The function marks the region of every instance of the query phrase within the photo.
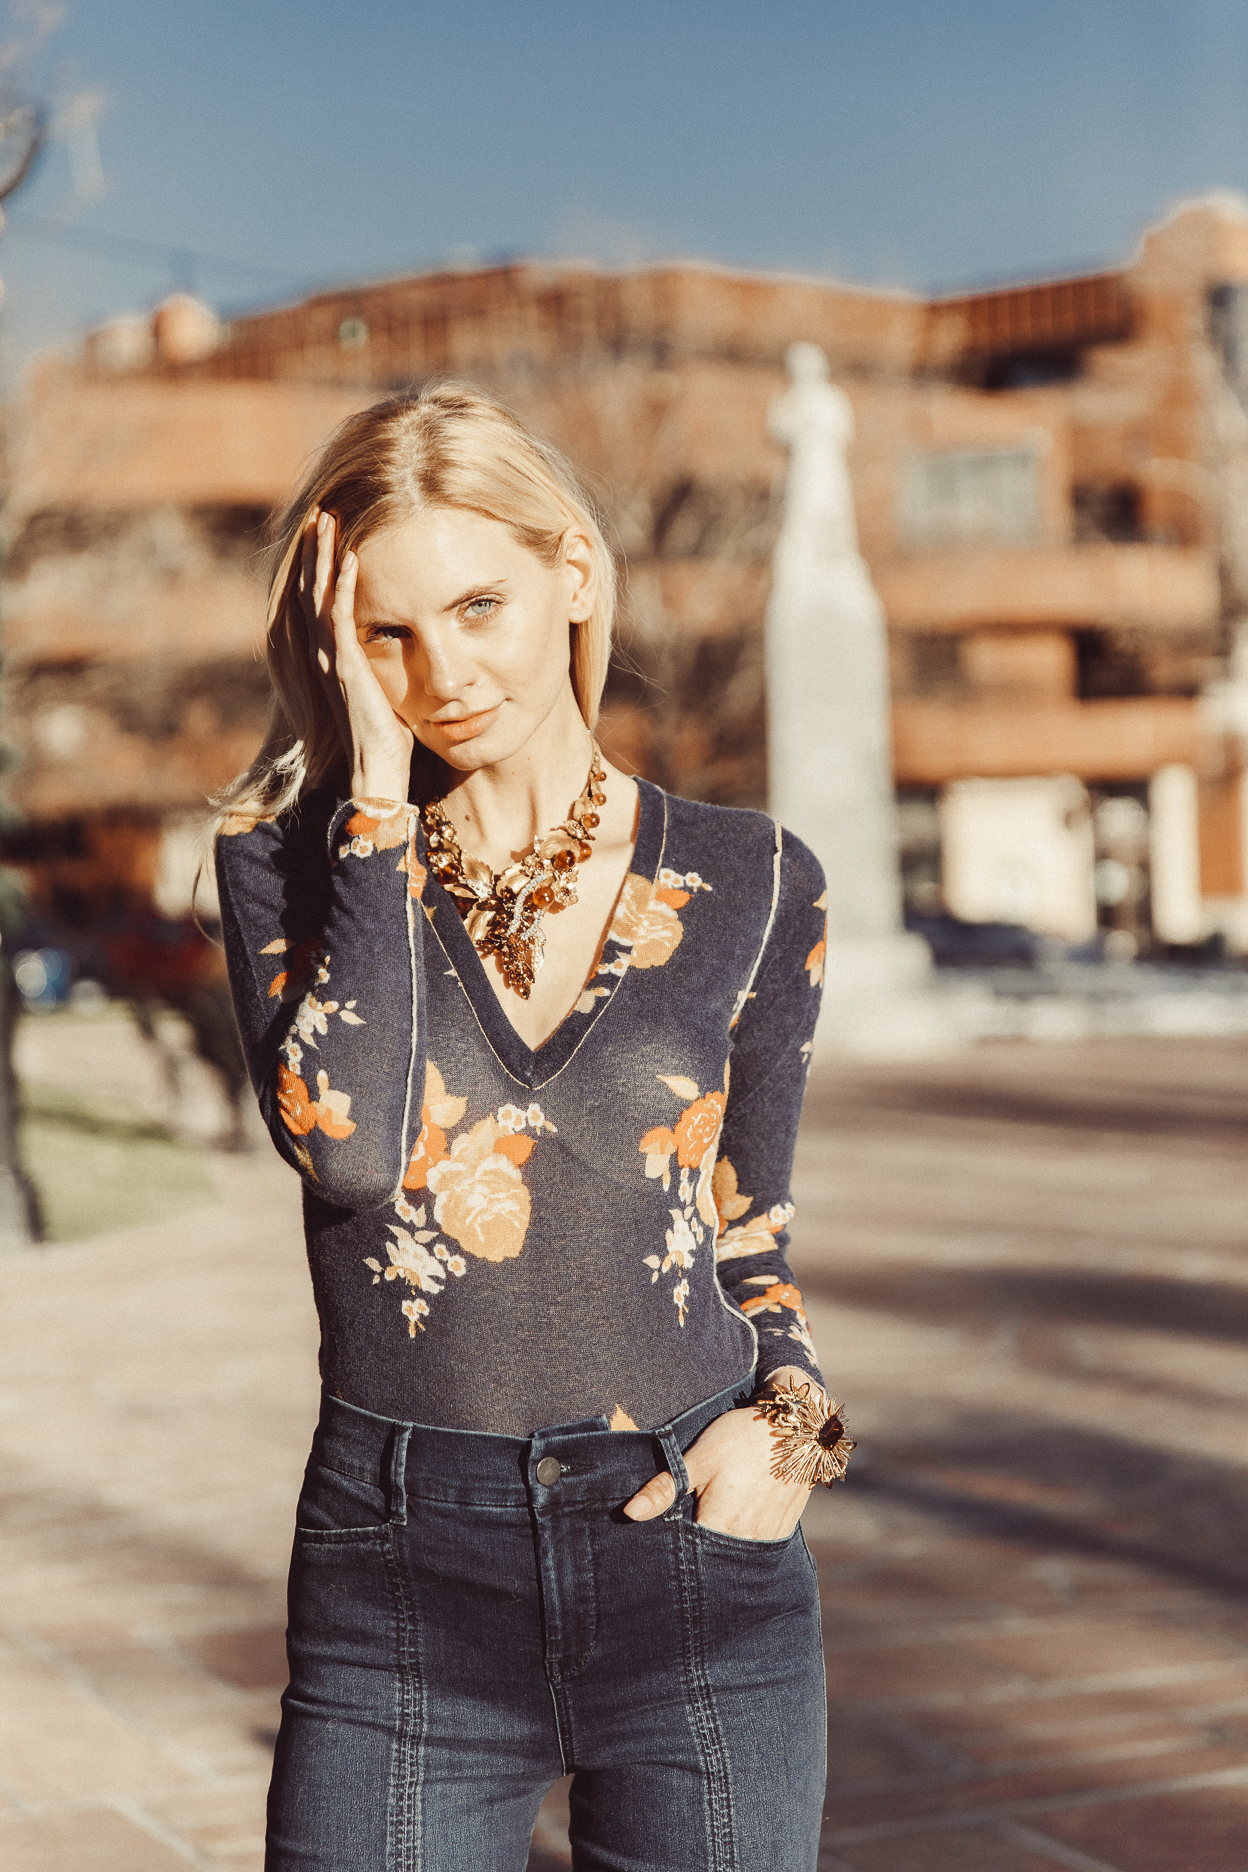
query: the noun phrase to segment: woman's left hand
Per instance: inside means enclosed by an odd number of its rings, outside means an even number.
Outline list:
[[[696,1499],[696,1521],[707,1528],[743,1539],[782,1540],[792,1534],[812,1492],[807,1487],[778,1481],[769,1473],[774,1450],[771,1426],[751,1406],[730,1410],[711,1422],[685,1453],[684,1461]],[[652,1477],[626,1504],[623,1511],[631,1520],[648,1520],[668,1510],[677,1496],[673,1477],[665,1472]],[[809,1383],[809,1374],[795,1367],[770,1374],[779,1381]]]

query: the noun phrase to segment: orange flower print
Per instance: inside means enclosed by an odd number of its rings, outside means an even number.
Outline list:
[[[432,1060],[428,1059],[422,1108],[422,1128],[413,1150],[403,1182],[404,1189],[418,1190],[427,1187],[428,1169],[448,1157],[446,1130],[453,1127],[463,1116],[467,1103],[466,1099],[448,1096],[440,1070]]]
[[[661,1178],[664,1190],[669,1190],[671,1178],[670,1160],[676,1149],[676,1139],[674,1133],[665,1127],[656,1127],[646,1133],[640,1141],[639,1151],[646,1156],[645,1173],[648,1178],[654,1179]]]
[[[469,1253],[495,1263],[520,1255],[531,1214],[531,1199],[517,1163],[498,1147],[502,1134],[496,1118],[485,1118],[455,1140],[448,1158],[429,1169],[427,1184],[436,1197],[435,1218],[441,1228]]]
[[[724,1229],[716,1241],[716,1262],[740,1258],[771,1251],[774,1237],[791,1220],[794,1213],[794,1204],[788,1203],[773,1205],[766,1213],[752,1217],[741,1226]]]
[[[678,913],[697,891],[711,891],[712,887],[695,872],[682,874],[664,866],[653,881],[637,873],[628,874],[604,942],[604,950],[615,948],[609,958],[600,962],[595,974],[620,979],[631,967],[648,968],[664,966],[679,945],[684,933]],[[589,986],[576,1003],[576,1011],[584,1014],[593,1013],[595,1000],[611,992],[607,987]]]
[[[278,1066],[278,1104],[286,1127],[294,1136],[304,1136],[316,1127],[316,1115],[312,1107],[306,1083],[285,1064]]]
[[[518,1167],[526,1161],[535,1147],[535,1142],[531,1137],[507,1134],[498,1138],[495,1147],[497,1151]]]
[[[401,1309],[412,1338],[425,1331],[430,1309],[426,1296],[437,1297],[448,1274],[462,1279],[470,1265],[459,1250],[498,1263],[521,1253],[530,1217],[530,1195],[519,1170],[535,1150],[537,1137],[557,1130],[535,1101],[523,1109],[507,1103],[452,1141],[447,1135],[464,1117],[468,1100],[449,1093],[436,1062],[427,1061],[421,1131],[404,1177],[403,1190],[428,1189],[433,1198],[433,1227],[428,1223],[428,1203],[417,1209],[401,1190],[392,1205],[401,1227],[391,1224],[392,1243],[387,1244],[389,1267],[372,1257],[364,1263],[373,1270],[374,1283],[397,1281],[419,1288],[422,1297],[405,1300]],[[455,1248],[438,1238],[440,1232],[449,1237]]]
[[[800,1345],[814,1363],[816,1352],[800,1290],[792,1283],[772,1283],[769,1276],[759,1276],[746,1283],[765,1286],[765,1292],[744,1301],[741,1310],[748,1317],[758,1313],[792,1314],[787,1336]]]
[[[269,999],[278,998],[284,1003],[298,998],[308,987],[314,976],[314,960],[319,954],[323,955],[322,947],[315,938],[299,942],[293,948],[285,938],[278,938],[266,945],[258,952],[262,955],[289,955],[286,968],[275,976],[268,991]]]
[[[351,1135],[357,1126],[348,1117],[351,1104],[350,1095],[330,1089],[327,1071],[320,1071],[317,1076],[318,1099],[311,1099],[306,1083],[294,1070],[283,1064],[278,1067],[278,1105],[287,1128],[297,1137],[304,1136],[317,1127],[330,1137],[341,1139]]]
[[[624,885],[607,938],[630,948],[630,966],[645,969],[664,965],[682,940],[683,931],[679,918],[671,904],[658,899],[656,886],[639,874],[630,874]]]
[[[826,888],[812,907],[825,910],[823,935],[819,942],[811,949],[803,966],[809,974],[811,987],[819,986],[823,983],[827,944],[827,893]]]
[[[779,1312],[782,1306],[801,1311],[802,1299],[800,1291],[790,1283],[769,1284],[762,1295],[752,1297],[742,1303],[742,1311],[749,1315],[760,1311]],[[753,1277],[758,1281],[769,1281],[769,1277]]]
[[[726,1100],[724,1093],[712,1092],[697,1099],[682,1112],[676,1126],[677,1162],[683,1166],[700,1165],[707,1150],[717,1139],[722,1123]]]
[[[682,1169],[681,1201],[694,1200],[701,1220],[714,1229],[719,1224],[710,1187],[726,1103],[730,1067],[726,1061],[723,1092],[712,1092],[703,1096],[695,1082],[683,1076],[657,1075],[677,1096],[691,1101],[677,1119],[674,1132],[677,1160]],[[688,1173],[692,1168],[698,1172],[695,1186]]]
[[[421,899],[428,872],[417,856],[416,821],[412,818],[406,849],[395,867],[398,872],[407,874],[409,882],[409,893],[412,898]]]
[[[420,1190],[426,1188],[429,1168],[448,1157],[446,1133],[426,1118],[412,1152],[402,1187],[409,1190]]]
[[[348,841],[337,849],[339,860],[349,856],[368,857],[376,850],[385,850],[407,844],[412,833],[414,810],[409,805],[382,801],[364,800],[355,803],[357,808],[344,826]]]
[[[665,1254],[643,1256],[643,1264],[650,1268],[652,1286],[665,1273],[675,1269],[680,1277],[670,1291],[681,1327],[685,1323],[690,1287],[686,1274],[707,1234],[719,1225],[712,1183],[729,1082],[729,1066],[725,1063],[724,1090],[703,1094],[694,1080],[682,1075],[656,1075],[672,1094],[686,1103],[671,1127],[659,1125],[644,1134],[639,1144],[648,1179],[661,1180],[664,1191],[671,1191],[673,1155],[681,1172],[676,1193],[681,1206],[670,1208],[671,1226],[665,1233]]]
[[[739,1192],[737,1171],[729,1159],[719,1156],[712,1174],[712,1194],[720,1224],[720,1234],[728,1222],[733,1221],[748,1212],[754,1198]]]

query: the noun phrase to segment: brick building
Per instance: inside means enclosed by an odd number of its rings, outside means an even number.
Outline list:
[[[583,266],[523,264],[359,286],[219,326],[185,299],[92,333],[80,354],[41,363],[9,417],[3,622],[10,736],[24,751],[10,790],[26,820],[10,841],[43,907],[79,927],[138,908],[182,911],[203,797],[242,768],[258,741],[264,706],[256,548],[265,517],[335,420],[386,389],[459,374],[497,391],[568,452],[598,491],[628,564],[621,651],[608,694],[603,736],[616,757],[674,790],[727,803],[763,804],[762,627],[785,463],[765,422],[793,339],[819,343],[853,402],[858,432],[851,462],[861,542],[890,621],[896,774],[910,899],[976,918],[1005,917],[1074,937],[1111,926],[1119,944],[1199,940],[1216,929],[1248,948],[1245,788],[1248,582],[1248,205],[1219,197],[1178,210],[1118,269],[939,300],[689,265],[610,273]]]

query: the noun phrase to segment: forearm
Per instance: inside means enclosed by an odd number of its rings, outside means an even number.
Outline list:
[[[259,1103],[277,1147],[330,1201],[352,1209],[374,1207],[386,1200],[403,1177],[411,1127],[409,1087],[422,1081],[416,1054],[420,1035],[419,953],[413,924],[415,872],[415,810],[400,802],[342,802],[327,826],[328,850],[226,850],[219,860],[227,954],[245,1051]]]

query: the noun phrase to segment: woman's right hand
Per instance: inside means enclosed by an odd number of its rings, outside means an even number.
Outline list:
[[[335,576],[335,516],[318,509],[310,516],[303,533],[299,593],[308,634],[309,652],[323,683],[349,763],[352,796],[404,801],[408,797],[414,733],[400,718],[383,691],[358,638],[354,616],[354,599],[358,570],[356,554],[348,552]]]

